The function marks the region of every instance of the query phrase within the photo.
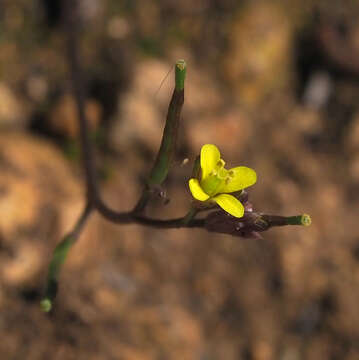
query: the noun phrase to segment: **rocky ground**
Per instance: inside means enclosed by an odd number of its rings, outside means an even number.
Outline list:
[[[197,230],[156,230],[134,225],[120,226],[109,223],[95,214],[90,220],[78,243],[74,246],[63,269],[55,310],[50,316],[41,312],[39,306],[50,256],[56,244],[71,227],[83,206],[85,191],[79,154],[77,118],[69,82],[60,17],[61,1],[33,1],[2,1],[0,15],[0,348],[1,359],[125,359],[202,359],[309,360],[359,359],[359,202],[359,45],[358,6],[356,2],[309,2],[251,1],[181,1],[81,1],[82,65],[86,74],[88,95],[86,110],[97,147],[103,197],[116,209],[131,209],[140,194],[142,182],[157,151],[171,90],[173,73],[166,76],[177,58],[185,58],[188,65],[185,103],[177,158],[166,184],[169,205],[155,200],[149,211],[152,216],[171,218],[185,214],[191,200],[187,185],[191,164],[203,143],[214,143],[220,148],[228,165],[244,164],[257,170],[258,182],[249,192],[256,209],[266,213],[288,215],[310,213],[312,226],[276,228],[264,234],[264,240],[244,239]],[[181,166],[183,158],[190,158],[189,165]]]

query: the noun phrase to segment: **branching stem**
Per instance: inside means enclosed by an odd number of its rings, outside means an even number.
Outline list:
[[[168,228],[191,227],[189,223],[183,221],[183,218],[167,220],[161,220],[153,219],[138,215],[145,209],[150,197],[150,186],[155,185],[160,185],[166,178],[174,152],[175,143],[180,115],[184,99],[184,82],[186,70],[186,64],[182,59],[176,63],[175,74],[175,87],[169,107],[166,124],[160,149],[154,166],[149,177],[149,180],[138,202],[133,211],[127,212],[119,212],[106,205],[102,199],[97,180],[96,168],[94,160],[94,153],[89,134],[88,124],[85,112],[85,97],[84,79],[80,63],[78,35],[78,21],[76,1],[69,0],[65,0],[64,16],[67,45],[67,53],[72,85],[77,108],[79,125],[80,140],[83,162],[86,178],[87,196],[89,204],[103,216],[110,221],[119,224],[137,223],[148,226]]]
[[[186,71],[186,63],[182,60],[177,61],[175,68],[175,88],[169,106],[164,130],[160,148],[144,189],[137,204],[131,212],[119,212],[106,205],[102,199],[99,189],[95,162],[94,151],[89,134],[89,130],[85,112],[85,88],[79,53],[78,29],[79,23],[77,0],[64,0],[64,15],[67,46],[67,55],[72,86],[78,114],[80,142],[81,146],[83,165],[86,178],[87,200],[86,205],[72,231],[64,237],[62,241],[55,248],[49,269],[45,295],[41,303],[42,309],[47,312],[51,310],[57,293],[59,273],[70,249],[77,240],[91,212],[96,211],[109,221],[119,224],[129,224],[133,223],[162,229],[183,228],[206,228],[206,219],[196,219],[196,214],[211,208],[200,208],[192,207],[187,214],[179,218],[165,220],[149,218],[143,215],[145,209],[155,188],[160,186],[166,178],[172,162],[175,150],[177,135],[181,112],[184,101],[184,87]],[[310,217],[306,215],[287,217],[261,215],[261,220],[266,221],[266,226],[301,225],[310,225]],[[199,160],[197,159],[197,168],[195,172],[199,171]]]

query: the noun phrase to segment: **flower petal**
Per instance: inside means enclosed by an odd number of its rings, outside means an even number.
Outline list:
[[[198,200],[201,201],[206,201],[208,198],[209,200],[209,195],[206,194],[201,187],[198,180],[193,178],[189,180],[189,187],[193,197]]]
[[[218,149],[215,145],[211,144],[206,144],[202,146],[201,151],[200,160],[202,172],[202,180],[206,178],[209,174],[215,167],[220,159],[220,153]]]
[[[241,166],[230,169],[228,172],[232,175],[221,188],[220,191],[222,193],[229,193],[238,191],[248,187],[256,183],[257,178],[256,173],[253,169],[244,166]]]
[[[244,214],[244,208],[240,201],[233,196],[228,194],[222,194],[215,196],[213,199],[221,208],[233,216],[239,218],[243,216]]]

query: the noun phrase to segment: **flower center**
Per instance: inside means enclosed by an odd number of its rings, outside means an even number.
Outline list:
[[[234,175],[232,171],[228,171],[228,170],[224,168],[225,162],[221,158],[217,163],[215,167],[207,177],[201,181],[201,186],[204,191],[211,197],[215,195],[220,192],[220,190],[224,184],[228,184],[228,183]]]

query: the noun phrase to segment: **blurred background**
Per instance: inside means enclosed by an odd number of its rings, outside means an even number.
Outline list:
[[[81,62],[86,79],[87,98],[86,110],[97,149],[102,192],[108,204],[119,210],[130,210],[139,196],[143,182],[158,149],[169,99],[173,88],[173,64],[180,57],[188,62],[185,102],[176,162],[166,184],[169,205],[157,199],[151,205],[149,213],[155,217],[176,217],[185,214],[191,199],[187,186],[192,163],[204,142],[218,145],[228,166],[241,164],[257,169],[258,183],[248,191],[257,211],[280,215],[311,214],[313,226],[277,228],[263,234],[264,240],[244,239],[197,230],[156,230],[135,225],[117,226],[94,214],[69,256],[61,274],[60,290],[53,315],[42,314],[39,306],[51,253],[61,237],[72,227],[84,203],[85,191],[77,133],[77,115],[71,87],[66,56],[61,0],[2,0],[0,4],[0,347],[1,359],[104,359],[145,360],[160,359],[243,360],[359,359],[359,241],[358,216],[359,204],[359,5],[357,1],[309,1],[213,0],[183,1],[111,0],[80,0]],[[188,165],[180,166],[184,158],[191,159]]]

